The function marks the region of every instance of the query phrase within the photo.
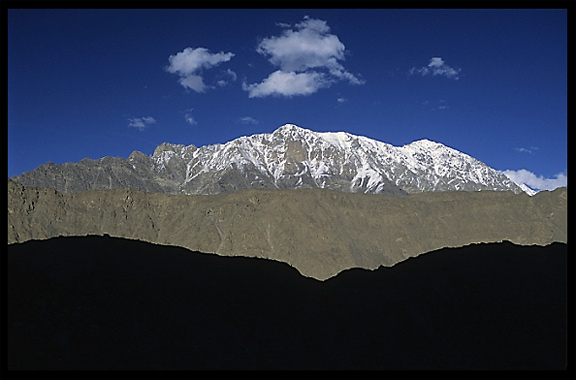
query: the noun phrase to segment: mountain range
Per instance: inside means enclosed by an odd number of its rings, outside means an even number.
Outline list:
[[[62,193],[72,193],[89,190],[128,188],[135,190],[173,194],[214,194],[232,192],[243,189],[280,189],[320,188],[353,193],[382,193],[402,196],[419,192],[492,190],[534,193],[531,189],[517,185],[505,175],[468,155],[439,143],[424,139],[402,146],[395,146],[366,137],[343,132],[316,132],[287,123],[273,132],[240,137],[227,143],[201,146],[164,143],[157,147],[151,156],[135,150],[128,158],[106,157],[95,160],[86,158],[76,163],[55,164],[50,162],[35,169],[13,177],[14,181],[30,187],[53,188]]]
[[[214,195],[173,195],[125,189],[96,190],[65,194],[52,189],[30,188],[8,180],[8,244],[61,236],[108,235],[185,247],[192,250],[227,256],[243,256],[264,258],[289,263],[304,275],[322,280],[329,278],[346,269],[356,267],[374,269],[380,266],[391,266],[410,257],[444,247],[456,247],[479,242],[499,242],[505,240],[524,245],[538,244],[543,245],[567,241],[567,188],[559,188],[551,192],[543,191],[531,197],[524,193],[516,194],[510,191],[458,191],[424,192],[402,197],[386,194],[356,194],[323,189],[263,190],[254,189]]]
[[[135,151],[127,158],[110,157],[58,165],[49,163],[8,180],[7,187],[7,355],[8,369],[377,369],[565,369],[567,361],[567,187],[536,193],[466,154],[431,140],[420,140],[400,147],[343,132],[314,132],[287,123],[272,133],[244,136],[227,143],[199,147],[162,143],[151,156]]]

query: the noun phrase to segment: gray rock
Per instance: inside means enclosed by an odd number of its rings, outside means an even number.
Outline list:
[[[523,245],[542,244],[567,241],[567,188],[560,188],[551,192],[543,191],[532,197],[507,191],[465,192],[461,191],[427,192],[402,197],[380,194],[354,194],[321,189],[277,190],[246,190],[210,196],[150,193],[127,189],[102,190],[63,194],[52,189],[28,188],[8,180],[8,244],[60,236],[108,235],[185,247],[191,250],[229,256],[259,257],[285,262],[299,270],[303,275],[323,280],[333,276],[345,269],[357,267],[375,269],[382,265],[391,266],[408,258],[443,247],[457,247],[480,242],[500,242],[506,240]],[[226,182],[212,186],[228,186]]]

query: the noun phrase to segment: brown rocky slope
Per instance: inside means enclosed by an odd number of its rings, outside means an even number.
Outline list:
[[[266,258],[289,263],[304,275],[322,280],[332,277],[345,269],[356,267],[374,269],[382,265],[391,266],[410,257],[444,247],[457,247],[479,242],[498,242],[506,240],[523,245],[542,245],[567,241],[567,188],[560,188],[551,192],[545,191],[533,196],[496,191],[419,193],[402,198],[379,194],[354,194],[318,189],[285,190],[249,190],[217,195],[171,195],[123,189],[89,191],[65,195],[52,189],[27,188],[8,179],[8,243],[63,236],[107,235],[185,247],[192,250],[229,256],[244,256]]]

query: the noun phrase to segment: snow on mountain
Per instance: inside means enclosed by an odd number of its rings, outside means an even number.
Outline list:
[[[529,195],[532,196],[538,193],[538,192],[532,189],[526,185],[521,183],[519,184],[517,183],[518,186],[525,192]]]
[[[199,147],[165,143],[156,148],[151,157],[135,151],[127,160],[119,158],[109,161],[104,159],[61,165],[45,165],[12,179],[27,186],[52,187],[62,191],[78,191],[103,188],[131,187],[140,190],[171,193],[213,194],[251,188],[273,189],[322,188],[348,192],[371,193],[385,193],[401,195],[427,191],[447,191],[451,190],[472,191],[485,190],[530,192],[519,186],[502,173],[463,153],[439,143],[425,139],[398,147],[366,137],[343,132],[316,132],[287,123],[273,132],[240,137],[226,143]]]
[[[218,182],[227,177],[240,175],[242,183],[235,185],[241,188],[261,187],[283,189],[306,187],[317,187],[352,192],[377,193],[385,192],[398,193],[412,193],[426,191],[467,190],[511,190],[517,193],[523,190],[502,173],[465,154],[436,142],[424,139],[399,147],[365,137],[342,132],[314,132],[289,123],[272,132],[241,137],[227,143],[204,146],[194,151],[187,165],[185,182],[181,185],[186,192],[203,193],[202,186],[213,187],[213,181]],[[170,161],[173,156],[163,156]]]

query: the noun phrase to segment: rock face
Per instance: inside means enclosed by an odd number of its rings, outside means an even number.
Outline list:
[[[10,245],[7,249],[7,340],[6,352],[8,369],[92,369],[96,370],[197,369],[346,369],[401,370],[408,369],[565,370],[567,365],[567,246],[559,243],[544,247],[522,247],[507,243],[481,244],[432,252],[374,272],[357,269],[348,270],[325,282],[302,277],[287,265],[267,260],[209,255],[183,249],[108,237],[68,237]]]
[[[133,152],[128,159],[116,157],[106,157],[95,160],[86,158],[77,163],[67,163],[59,165],[50,162],[35,169],[13,178],[16,182],[29,186],[57,189],[61,193],[73,193],[96,189],[109,189],[126,188],[148,192],[169,193],[176,193],[180,185],[185,179],[186,167],[185,161],[191,158],[191,153],[196,149],[193,145],[186,147],[182,145],[174,145],[165,143],[157,147],[152,157],[138,151]],[[179,159],[169,159],[177,154],[179,155]]]
[[[133,152],[128,159],[107,157],[97,160],[85,159],[77,163],[55,164],[49,163],[12,178],[25,186],[52,188],[64,193],[72,193],[89,190],[129,188],[135,190],[176,194],[215,194],[247,189],[278,189],[321,188],[356,193],[382,193],[403,195],[421,192],[461,190],[467,191],[488,190],[523,192],[521,188],[500,172],[465,154],[436,142],[421,140],[399,147],[365,137],[342,132],[320,133],[287,124],[270,133],[244,136],[224,144],[209,145],[200,147],[164,143],[156,149],[151,157],[139,152]]]
[[[374,269],[382,265],[391,266],[408,258],[439,248],[461,246],[476,242],[497,242],[505,240],[524,245],[567,242],[567,191],[564,187],[551,192],[543,191],[532,197],[522,193],[488,191],[474,192],[426,192],[403,197],[380,194],[355,194],[320,189],[278,190],[249,190],[209,196],[171,195],[116,189],[63,194],[52,189],[27,188],[8,180],[8,243],[61,236],[108,235],[185,247],[192,250],[229,256],[242,256],[266,258],[288,263],[304,275],[323,280],[333,276],[345,269],[357,267]]]

